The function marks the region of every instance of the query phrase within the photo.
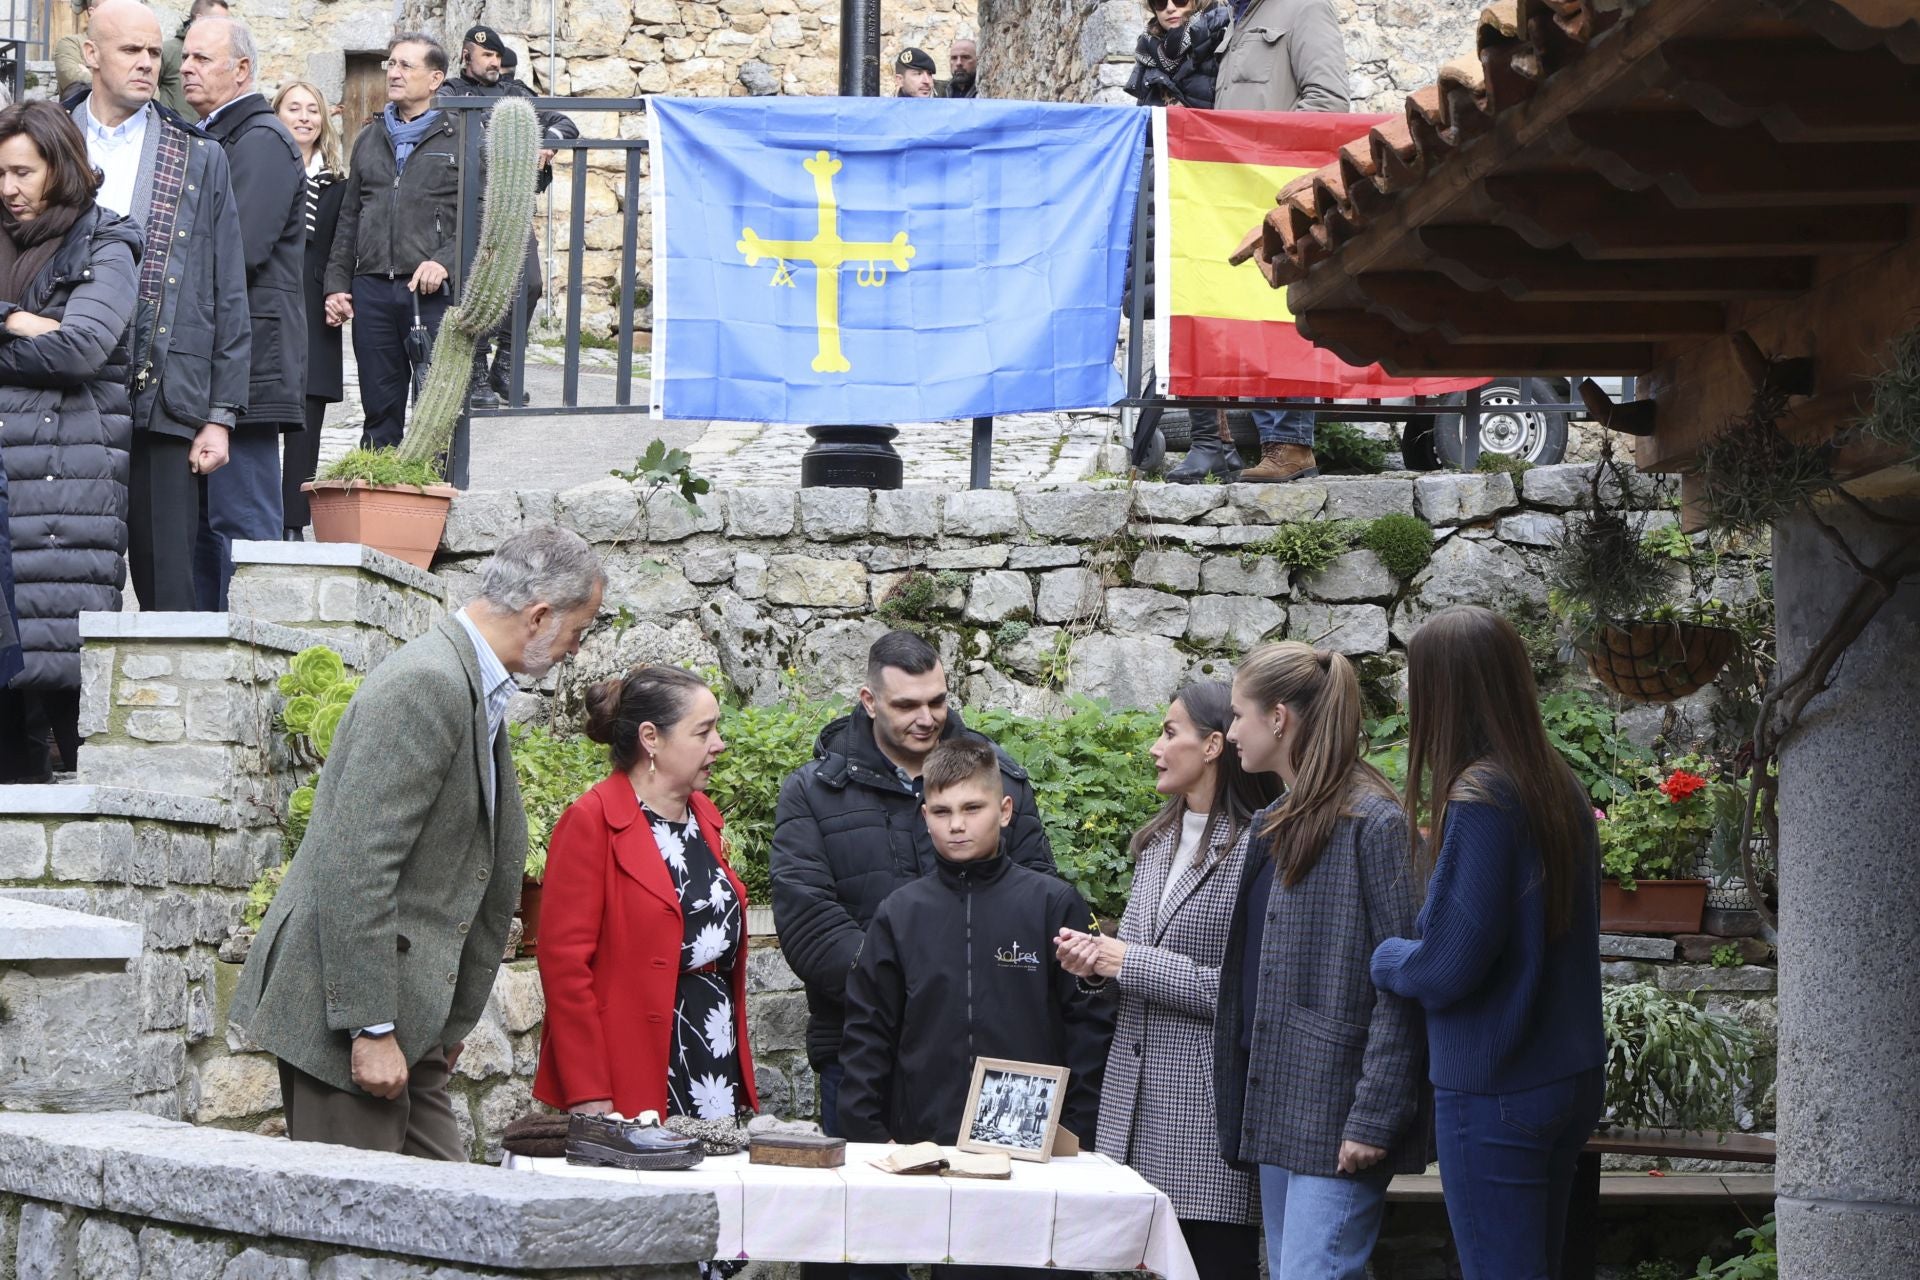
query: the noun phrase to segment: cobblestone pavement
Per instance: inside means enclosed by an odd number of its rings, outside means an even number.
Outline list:
[[[655,437],[689,451],[696,472],[722,487],[798,483],[800,456],[811,443],[803,427],[746,423],[655,420],[639,405],[634,411],[601,415],[542,415],[538,406],[561,401],[563,372],[558,363],[528,363],[525,376],[533,404],[526,414],[475,420],[470,458],[472,489],[529,488],[561,489],[605,478],[613,467],[628,467]],[[1081,480],[1095,470],[1097,454],[1115,414],[1089,412],[1016,415],[995,420],[992,479],[996,485]],[[910,485],[966,485],[970,474],[971,424],[960,422],[903,424],[895,443],[905,462],[905,480]],[[322,440],[322,467],[357,444],[364,417],[355,391],[357,379],[349,342],[346,353],[347,400],[329,408]],[[581,403],[612,405],[615,391],[614,352],[593,349],[581,351]],[[644,356],[639,356],[634,395],[645,400]]]

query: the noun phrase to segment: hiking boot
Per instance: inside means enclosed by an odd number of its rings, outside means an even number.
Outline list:
[[[1185,459],[1167,473],[1166,479],[1171,482],[1187,484],[1203,483],[1208,476],[1218,476],[1222,482],[1232,482],[1239,473],[1239,460],[1233,446],[1214,435],[1194,438]]]
[[[502,407],[502,400],[495,390],[483,381],[471,386],[469,394],[469,405],[473,410],[495,410]]]
[[[1259,464],[1242,472],[1239,478],[1242,483],[1268,483],[1285,482],[1319,475],[1317,460],[1310,446],[1285,443],[1263,443],[1262,458]]]

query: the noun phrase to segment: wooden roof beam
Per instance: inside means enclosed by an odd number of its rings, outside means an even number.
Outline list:
[[[1789,297],[1808,289],[1814,281],[1813,259],[1802,257],[1646,260],[1607,262],[1589,261],[1571,250],[1537,250],[1511,229],[1480,225],[1422,227],[1415,233],[1436,267],[1466,289],[1498,288],[1517,301],[1692,301],[1721,302]]]
[[[1377,362],[1396,376],[1426,375],[1475,376],[1494,370],[1520,376],[1558,376],[1573,368],[1600,374],[1638,374],[1653,364],[1654,348],[1647,343],[1528,342],[1451,344],[1436,335],[1406,333],[1384,316],[1365,311],[1327,309],[1297,320],[1301,334],[1350,363],[1363,366]]]
[[[1495,291],[1475,292],[1462,289],[1442,273],[1417,272],[1372,272],[1355,278],[1357,289],[1405,329],[1436,331],[1453,343],[1548,342],[1635,342],[1719,335],[1727,330],[1724,307],[1710,302],[1631,301],[1627,302],[1516,302]]]
[[[1864,143],[1782,144],[1757,125],[1732,130],[1715,125],[1691,112],[1607,111],[1574,114],[1565,123],[1571,138],[1588,148],[1594,167],[1619,186],[1637,190],[1656,185],[1676,203],[1685,207],[1811,205],[1824,207],[1851,202],[1907,202],[1920,198],[1920,148]]]
[[[1920,140],[1920,68],[1907,65],[1880,48],[1851,53],[1805,41],[1756,40],[1750,41],[1673,41],[1660,54],[1678,78],[1674,94],[1715,124],[1730,128],[1761,122],[1774,137],[1786,142],[1906,142]]]
[[[1596,174],[1539,173],[1489,177],[1484,184],[1498,223],[1517,231],[1538,249],[1570,245],[1584,258],[1614,260],[1671,258],[1804,257],[1816,243],[1823,252],[1883,251],[1907,238],[1910,215],[1906,207],[1889,203],[1822,208],[1680,209],[1658,191],[1626,192]]]

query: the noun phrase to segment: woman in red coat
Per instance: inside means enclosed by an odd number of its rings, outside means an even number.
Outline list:
[[[718,732],[719,703],[699,678],[677,667],[645,665],[595,685],[588,694],[588,735],[609,746],[615,772],[569,807],[551,835],[538,963],[547,1009],[533,1094],[544,1103],[573,1112],[678,1115],[729,1120],[758,1108],[747,1036],[745,890],[725,861],[719,811],[700,789],[725,745]]]

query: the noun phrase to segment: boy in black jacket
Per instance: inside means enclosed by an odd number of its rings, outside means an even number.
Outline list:
[[[1014,814],[995,751],[985,740],[969,735],[944,742],[926,759],[923,810],[937,855],[936,871],[895,891],[880,904],[848,983],[839,1115],[846,1138],[856,1141],[957,1142],[976,1057],[989,1057],[1065,1066],[1071,1071],[1060,1124],[1088,1144],[1095,1133],[1100,1082],[1112,1029],[1111,1002],[1097,999],[1060,966],[1049,943],[1061,927],[1086,929],[1089,909],[1070,885],[1001,857],[999,836]]]

